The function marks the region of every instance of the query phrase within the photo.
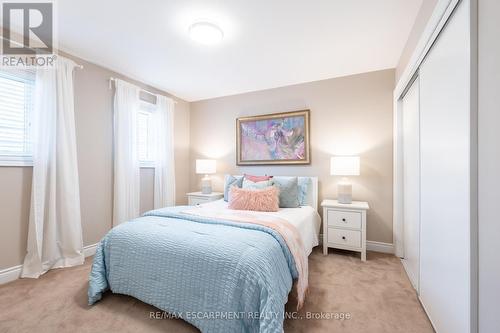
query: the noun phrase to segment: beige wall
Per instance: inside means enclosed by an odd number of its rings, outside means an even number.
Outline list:
[[[361,177],[352,177],[354,200],[367,200],[371,207],[368,216],[368,240],[392,243],[392,146],[393,142],[392,121],[392,94],[394,87],[394,69],[314,82],[191,103],[190,121],[191,165],[190,190],[198,190],[200,185],[200,176],[194,173],[195,158],[215,158],[217,162],[217,174],[213,177],[215,189],[222,190],[224,173],[240,174],[245,173],[284,175],[303,175],[318,176],[320,183],[320,199],[336,197],[336,182],[340,179],[329,175],[331,155],[359,154],[361,158]],[[268,166],[236,167],[235,162],[235,121],[237,117],[295,110],[311,109],[311,131],[312,163],[308,166]]]
[[[168,94],[129,79],[102,67],[71,56],[77,63],[84,65],[84,69],[75,69],[75,116],[81,199],[82,222],[84,245],[95,244],[111,227],[113,194],[112,119],[113,90],[109,89],[108,80],[111,77],[123,78],[144,88],[162,94]],[[0,270],[6,268],[21,264],[25,255],[31,186],[32,167],[0,167],[0,254]],[[189,187],[188,173],[184,170],[189,161],[189,103],[174,97],[177,101],[174,118],[175,125],[176,191],[178,203],[186,203],[185,194]],[[154,169],[141,169],[141,211],[152,209]]]
[[[421,7],[418,13],[414,24],[404,48],[400,57],[400,59],[396,69],[396,83],[398,82],[401,76],[409,62],[413,52],[418,43],[422,33],[429,20],[436,5],[439,0],[423,0]]]
[[[31,188],[32,168],[0,167],[0,266],[0,270],[6,268],[21,264],[26,252],[26,242],[28,231],[28,223]]]

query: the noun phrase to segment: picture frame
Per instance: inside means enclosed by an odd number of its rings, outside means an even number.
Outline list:
[[[310,110],[298,110],[300,111],[284,112],[237,118],[236,121],[236,165],[306,165],[311,163],[310,148]]]

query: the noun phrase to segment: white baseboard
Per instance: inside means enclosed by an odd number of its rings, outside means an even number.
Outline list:
[[[13,281],[19,278],[21,273],[22,267],[22,265],[19,265],[1,270],[0,271],[0,285],[3,284]],[[95,254],[98,243],[90,245],[86,246],[83,248],[83,252],[85,257],[93,256]]]
[[[370,251],[385,253],[389,253],[392,254],[394,253],[394,247],[392,243],[388,243],[372,241],[368,241],[366,242],[367,250]]]
[[[434,323],[424,303],[423,303],[421,298],[420,295],[417,295],[419,302],[428,318],[435,332],[438,332]]]
[[[95,255],[98,244],[98,243],[90,245],[84,247],[83,252],[85,257],[87,257]]]
[[[0,284],[3,284],[8,282],[13,281],[19,278],[21,273],[22,265],[17,265],[19,266],[14,266],[6,269],[0,270]]]

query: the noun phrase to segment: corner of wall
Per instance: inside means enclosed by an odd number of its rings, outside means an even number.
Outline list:
[[[400,57],[399,61],[396,68],[395,76],[395,83],[397,84],[410,60],[411,56],[415,49],[428,22],[439,0],[423,0],[422,4],[416,18]]]

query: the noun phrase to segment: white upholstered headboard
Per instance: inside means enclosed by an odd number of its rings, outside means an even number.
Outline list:
[[[306,196],[306,200],[307,204],[311,206],[316,210],[318,210],[318,177],[300,177],[300,176],[297,178],[307,178],[311,179],[311,185],[308,190],[308,192]]]
[[[304,178],[309,178],[311,181],[308,191],[306,195],[306,200],[305,198],[306,203],[312,207],[316,210],[318,210],[318,177],[301,176],[297,176],[299,179]],[[278,177],[296,177],[294,176],[283,176],[275,175]],[[234,177],[242,177],[242,175],[234,175]]]

